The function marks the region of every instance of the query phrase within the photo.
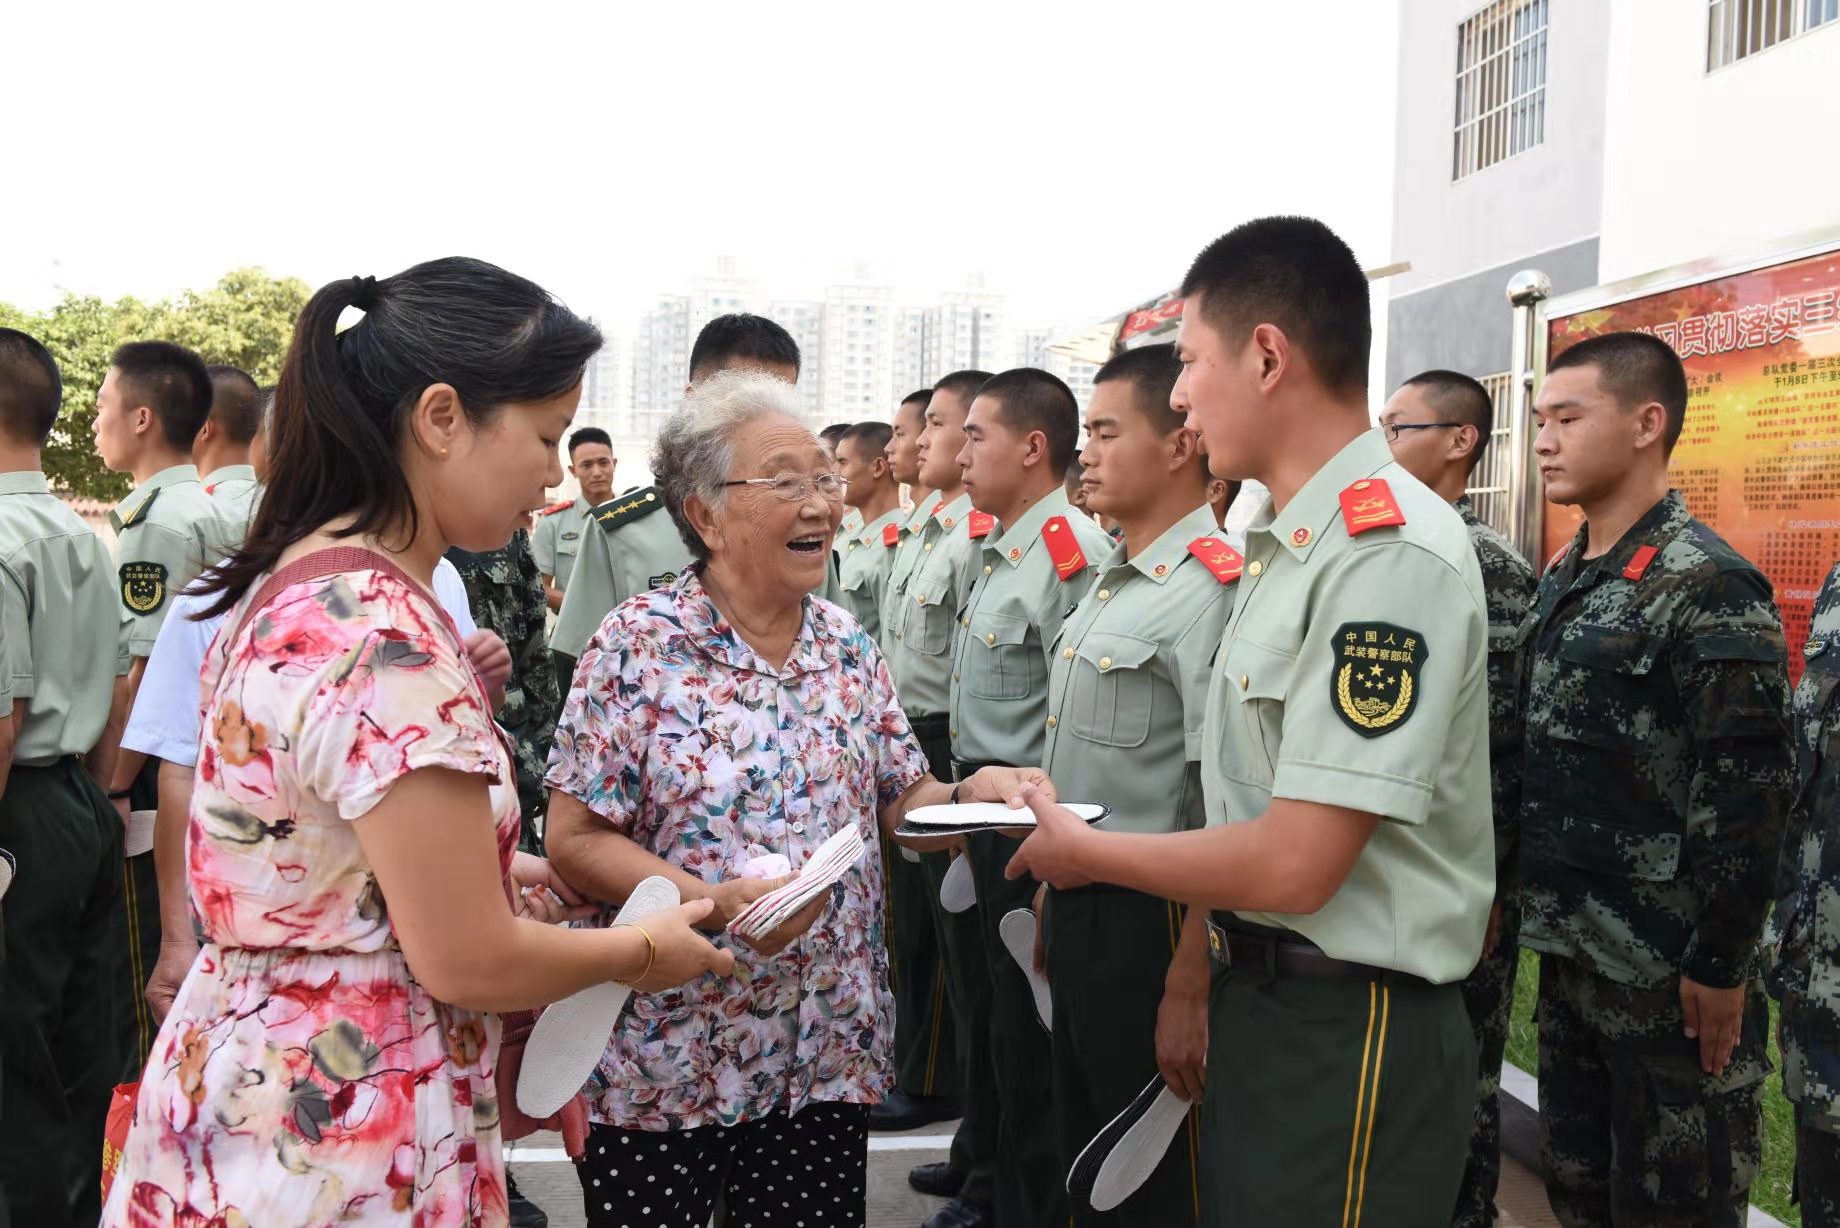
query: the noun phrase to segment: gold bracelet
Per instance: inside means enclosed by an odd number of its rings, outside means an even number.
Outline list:
[[[627,984],[636,984],[646,979],[652,971],[657,957],[657,950],[655,942],[647,930],[636,922],[618,922],[611,928],[632,928],[644,938],[648,947],[648,958],[644,968],[639,975],[630,979]]]

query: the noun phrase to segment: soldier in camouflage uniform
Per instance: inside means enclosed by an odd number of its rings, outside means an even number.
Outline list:
[[[455,565],[465,584],[472,613],[479,627],[498,633],[510,651],[513,664],[497,719],[513,740],[517,789],[522,817],[521,848],[534,854],[543,851],[538,823],[546,808],[547,790],[542,782],[562,703],[558,683],[545,641],[546,599],[542,575],[533,556],[528,535],[520,529],[507,545],[493,552],[475,553],[451,546],[446,557]]]
[[[1543,1166],[1552,1207],[1564,1225],[1741,1225],[1759,1160],[1767,1017],[1758,971],[1760,934],[1792,784],[1784,637],[1769,582],[1667,490],[1666,459],[1683,426],[1687,397],[1685,374],[1672,350],[1652,337],[1619,332],[1581,342],[1554,359],[1538,397],[1536,449],[1550,500],[1580,505],[1587,522],[1542,576],[1528,625],[1522,825],[1523,942],[1542,953],[1539,1011]]]
[[[1834,567],[1815,603],[1809,637],[1803,650],[1804,670],[1794,696],[1799,787],[1783,849],[1784,891],[1775,919],[1783,940],[1771,987],[1780,999],[1785,1094],[1796,1104],[1796,1184],[1804,1228],[1840,1226],[1840,566]]]
[[[1530,566],[1504,537],[1478,518],[1464,489],[1492,436],[1494,407],[1484,387],[1470,376],[1434,369],[1407,380],[1382,410],[1381,421],[1396,461],[1452,504],[1464,520],[1482,573],[1489,629],[1488,676],[1491,796],[1495,848],[1496,894],[1482,960],[1462,984],[1464,1001],[1478,1049],[1478,1089],[1470,1152],[1452,1221],[1453,1228],[1491,1228],[1500,1221],[1495,1202],[1500,1170],[1500,1084],[1517,966],[1520,908],[1517,863],[1523,729],[1520,709],[1521,625],[1532,603],[1536,579]]]

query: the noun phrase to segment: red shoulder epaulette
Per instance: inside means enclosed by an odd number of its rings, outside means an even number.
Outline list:
[[[882,534],[883,543],[885,547],[895,547],[899,541],[900,525],[893,523],[885,525]]]
[[[1190,543],[1187,550],[1223,584],[1235,582],[1241,577],[1244,561],[1240,553],[1219,539],[1212,537],[1203,537]]]
[[[1344,518],[1349,534],[1354,536],[1375,528],[1404,525],[1406,521],[1385,480],[1375,478],[1357,481],[1342,491],[1339,497]]]
[[[574,500],[565,500],[542,508],[539,513],[540,516],[547,516],[559,513],[567,510],[574,505]]]
[[[1042,536],[1054,564],[1058,578],[1064,582],[1083,571],[1087,566],[1087,561],[1066,518],[1058,515],[1047,520],[1042,529]]]
[[[988,536],[996,525],[995,516],[974,510],[970,514],[968,520],[968,533],[970,538],[976,540]]]
[[[1644,544],[1635,551],[1630,561],[1621,574],[1624,579],[1632,581],[1640,581],[1644,576],[1648,568],[1659,553],[1658,548],[1652,545]]]

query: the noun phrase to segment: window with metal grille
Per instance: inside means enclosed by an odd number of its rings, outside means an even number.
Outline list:
[[[1508,502],[1511,491],[1510,397],[1509,392],[1511,378],[1508,371],[1479,377],[1479,381],[1488,392],[1494,407],[1493,426],[1489,444],[1471,475],[1466,491],[1477,517],[1498,530],[1506,533],[1508,521]]]
[[[1815,28],[1840,21],[1840,0],[1709,0],[1707,68],[1709,72],[1729,65]]]
[[[1458,31],[1453,180],[1460,179],[1544,142],[1549,0],[1496,0],[1463,22]]]

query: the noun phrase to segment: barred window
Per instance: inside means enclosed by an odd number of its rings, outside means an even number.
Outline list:
[[[1478,518],[1500,531],[1506,532],[1508,504],[1513,486],[1511,458],[1511,427],[1510,372],[1502,372],[1479,377],[1479,381],[1489,394],[1494,408],[1493,427],[1488,445],[1472,473],[1466,490]]]
[[[1497,0],[1464,21],[1458,31],[1453,180],[1458,180],[1544,142],[1549,0]]]
[[[1840,21],[1840,0],[1709,0],[1707,72],[1724,67],[1818,27]]]

